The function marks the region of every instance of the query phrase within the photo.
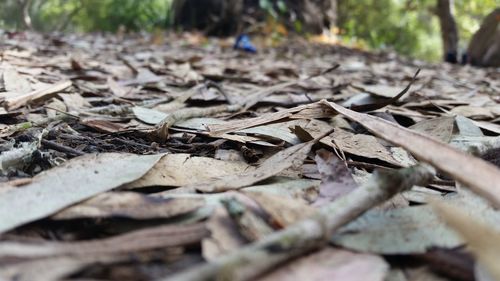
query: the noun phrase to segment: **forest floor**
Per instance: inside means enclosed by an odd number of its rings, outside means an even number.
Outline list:
[[[233,49],[231,40],[208,39],[195,34],[158,36],[44,35],[29,33],[0,33],[0,280],[402,280],[500,280],[500,213],[494,209],[500,206],[500,161],[500,70],[444,64],[431,64],[401,58],[391,53],[374,54],[333,45],[319,45],[297,38],[277,47],[261,48],[255,54]]]

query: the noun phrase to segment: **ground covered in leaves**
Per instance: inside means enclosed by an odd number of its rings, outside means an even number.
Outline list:
[[[392,54],[372,54],[338,46],[316,45],[297,38],[275,48],[260,48],[256,55],[233,50],[230,40],[206,39],[199,35],[63,36],[22,33],[0,33],[0,280],[393,280],[499,280],[500,253],[499,214],[494,207],[500,206],[500,130],[500,72],[496,69],[482,69],[444,64],[432,65],[400,58]]]

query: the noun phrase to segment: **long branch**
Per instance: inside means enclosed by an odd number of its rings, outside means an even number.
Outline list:
[[[372,208],[389,199],[396,194],[410,188],[414,185],[426,185],[432,180],[435,170],[428,165],[417,165],[412,167],[388,172],[376,172],[371,180],[364,185],[343,197],[323,207],[317,215],[299,222],[236,251],[231,254],[222,257],[210,263],[204,264],[173,276],[162,279],[160,281],[190,281],[213,280],[251,280],[288,260],[324,246],[335,231],[345,224],[351,221]]]

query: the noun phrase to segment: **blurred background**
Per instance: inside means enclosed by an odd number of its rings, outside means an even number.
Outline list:
[[[430,61],[446,60],[450,62],[458,62],[470,46],[471,39],[485,18],[500,6],[500,0],[309,0],[108,0],[0,0],[0,29],[11,32],[30,30],[41,32],[99,32],[128,33],[141,31],[160,33],[164,30],[183,31],[198,31],[205,35],[226,37],[245,33],[255,37],[264,36],[267,44],[280,44],[291,36],[300,36],[308,40],[345,45],[366,50],[393,50],[403,55]],[[499,33],[494,31],[483,40],[489,40]],[[497,27],[500,18],[498,11],[494,18]]]

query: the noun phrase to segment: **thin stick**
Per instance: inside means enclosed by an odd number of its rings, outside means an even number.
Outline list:
[[[80,156],[85,154],[85,153],[79,150],[69,147],[59,144],[55,142],[44,139],[42,139],[41,142],[43,145],[54,150],[68,154],[71,156]]]
[[[209,116],[219,113],[224,112],[231,112],[238,111],[241,107],[238,105],[220,105],[218,106],[209,107],[205,108],[186,108],[175,111],[167,116],[166,118],[156,125],[155,133],[161,141],[165,141],[168,137],[168,132],[169,128],[179,121],[191,118]]]

